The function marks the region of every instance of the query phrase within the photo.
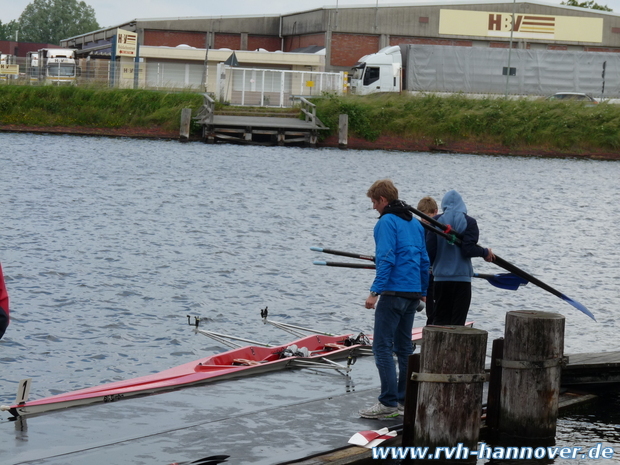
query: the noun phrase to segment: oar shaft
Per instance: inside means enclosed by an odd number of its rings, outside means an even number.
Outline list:
[[[353,268],[368,269],[374,269],[376,268],[375,264],[353,263],[348,263],[328,261],[314,261],[313,264],[316,265],[328,266],[337,267]]]
[[[512,273],[525,279],[535,285],[557,296],[557,297],[564,298],[564,294],[563,294],[552,287],[541,281],[523,270],[499,257],[500,256],[495,255],[494,263],[499,266]]]
[[[422,222],[423,226],[425,225],[434,227],[433,230],[437,232],[437,227],[443,234],[452,234],[456,236],[456,237],[460,239],[460,234],[455,231],[450,231],[449,226],[444,224],[432,217],[427,215],[413,207],[409,205],[409,210],[421,218],[427,221],[427,223]]]
[[[348,252],[336,250],[317,247],[311,247],[311,250],[330,254],[335,255],[343,256],[353,258],[363,259],[365,260],[374,261],[375,257],[371,255],[367,255]]]

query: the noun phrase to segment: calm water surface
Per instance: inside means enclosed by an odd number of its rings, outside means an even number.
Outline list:
[[[414,205],[426,194],[439,199],[452,187],[462,192],[470,214],[478,219],[482,244],[586,306],[598,317],[596,323],[558,298],[530,284],[516,292],[496,289],[484,281],[476,282],[470,314],[477,327],[489,331],[489,340],[502,336],[506,311],[525,309],[558,312],[566,316],[566,353],[617,350],[620,256],[618,244],[620,163],[600,161],[323,149],[272,148],[140,140],[18,134],[1,134],[0,187],[3,214],[0,255],[11,300],[12,323],[0,345],[0,404],[11,404],[19,378],[34,377],[31,399],[150,373],[222,350],[216,343],[192,334],[185,315],[200,315],[212,330],[278,344],[291,337],[260,322],[259,310],[268,305],[272,318],[334,332],[371,331],[373,315],[362,307],[373,275],[371,271],[313,266],[312,260],[335,258],[309,251],[311,245],[373,254],[372,230],[377,216],[364,192],[377,179],[390,176],[395,182],[403,199]],[[619,402],[612,394],[610,411],[567,417],[559,424],[558,441],[565,444],[618,443]],[[474,262],[477,273],[502,272],[481,260]]]

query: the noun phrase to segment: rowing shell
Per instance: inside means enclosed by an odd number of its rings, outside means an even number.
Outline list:
[[[252,345],[238,348],[181,365],[158,373],[122,381],[114,382],[28,402],[19,402],[11,406],[1,406],[0,410],[8,411],[15,417],[38,414],[61,409],[98,403],[108,403],[135,396],[140,396],[242,376],[260,374],[294,367],[331,368],[350,370],[350,366],[343,366],[332,361],[351,357],[372,354],[366,337],[355,338],[351,335],[331,336],[315,334],[301,338],[289,344],[275,347],[264,347]],[[412,344],[422,342],[422,326],[412,330]],[[19,390],[29,391],[30,387],[22,382]]]
[[[297,340],[287,345],[272,347],[246,346],[184,364],[158,373],[122,381],[114,382],[9,406],[1,406],[1,410],[7,410],[15,417],[35,414],[72,407],[104,402],[112,402],[130,397],[149,394],[247,375],[259,374],[294,367],[312,367],[329,365],[331,361],[353,356],[370,354],[368,344],[350,343],[354,339],[349,335],[336,336],[312,335]],[[348,369],[344,365],[334,364],[338,368]]]

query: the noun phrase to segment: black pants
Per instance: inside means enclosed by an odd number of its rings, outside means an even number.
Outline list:
[[[433,325],[464,325],[466,321],[471,301],[471,282],[443,281],[434,281],[434,314]]]
[[[430,274],[429,281],[429,286],[427,292],[427,297],[425,305],[426,305],[426,310],[427,320],[426,325],[434,325],[435,313],[434,290],[434,279],[432,274]]]
[[[6,328],[7,328],[9,323],[9,319],[4,310],[1,306],[0,308],[0,339],[1,339],[5,332]]]

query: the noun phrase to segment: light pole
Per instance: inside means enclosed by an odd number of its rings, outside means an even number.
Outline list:
[[[510,73],[511,55],[513,44],[513,37],[515,20],[516,0],[513,0],[513,8],[511,20],[511,26],[509,46],[508,60],[506,85],[505,98],[509,97],[508,96],[509,84]]]

